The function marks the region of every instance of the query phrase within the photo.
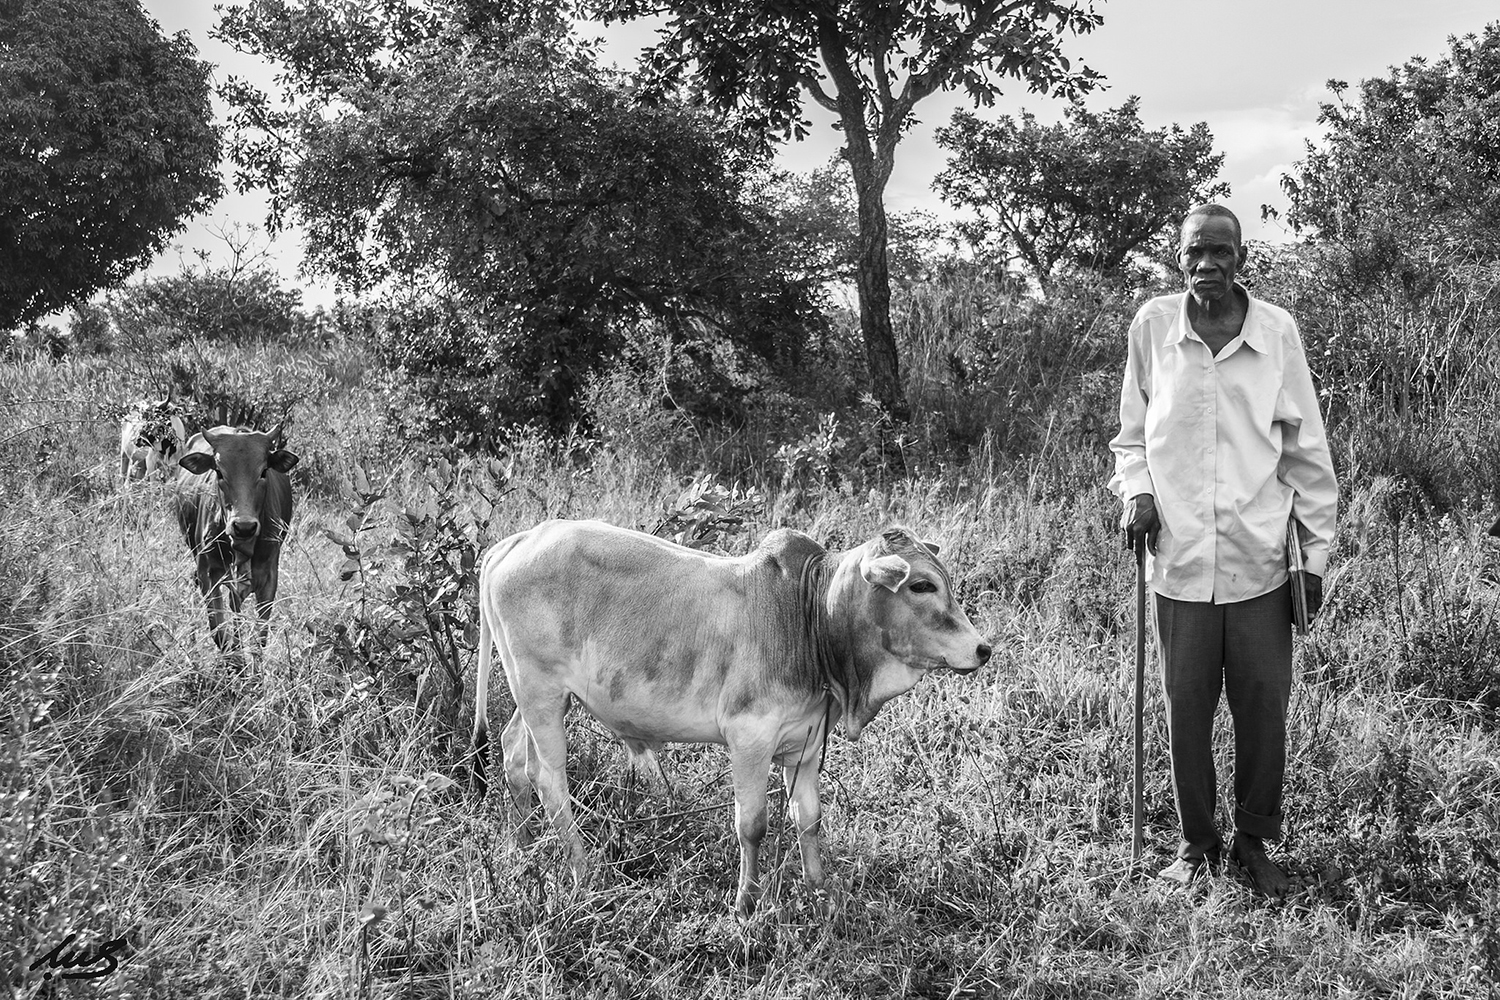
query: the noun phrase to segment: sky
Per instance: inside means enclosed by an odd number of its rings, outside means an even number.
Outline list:
[[[1247,238],[1282,240],[1287,234],[1260,219],[1261,204],[1285,207],[1278,179],[1321,132],[1316,119],[1330,78],[1356,84],[1420,54],[1434,60],[1447,52],[1447,37],[1473,33],[1500,16],[1495,0],[1259,0],[1236,3],[1206,3],[1183,0],[1107,0],[1096,5],[1105,22],[1091,34],[1068,40],[1064,52],[1106,75],[1106,88],[1085,102],[1096,110],[1120,105],[1132,94],[1141,97],[1140,116],[1148,128],[1206,122],[1226,159],[1220,175],[1233,189],[1226,203],[1240,215]],[[970,106],[961,94],[937,93],[916,107],[917,125],[902,142],[886,196],[888,210],[925,209],[945,219],[954,215],[929,187],[947,159],[932,137],[955,109]],[[186,30],[219,82],[233,74],[269,88],[272,70],[208,37],[217,18],[210,0],[143,0],[143,6],[168,34]],[[192,221],[177,242],[151,265],[147,274],[173,274],[201,248],[215,265],[228,259],[227,242],[218,234],[239,224],[263,225],[266,212],[264,197],[233,192],[226,168],[226,195],[207,214]],[[787,143],[779,158],[788,169],[808,170],[826,163],[839,146],[829,115],[814,107],[808,114],[816,126],[807,141]],[[299,276],[300,249],[295,233],[284,233],[269,246],[271,260],[289,285],[302,287],[307,305],[331,303],[334,290]],[[1011,84],[987,116],[1030,110],[1045,122],[1060,118],[1064,103]],[[652,37],[650,29],[635,24],[603,32],[605,60],[627,65]]]

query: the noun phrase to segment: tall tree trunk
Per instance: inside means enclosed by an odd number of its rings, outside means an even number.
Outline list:
[[[856,280],[859,302],[861,330],[865,344],[867,365],[874,396],[894,419],[905,423],[910,416],[904,393],[890,312],[890,283],[887,251],[888,231],[883,199],[883,185],[868,167],[862,171],[858,157],[850,157],[858,201],[858,255]]]
[[[873,394],[891,417],[903,423],[910,418],[905,400],[890,313],[890,289],[887,250],[887,222],[882,196],[893,166],[895,149],[907,109],[894,116],[877,117],[877,134],[872,138],[866,96],[849,61],[850,47],[833,13],[825,12],[816,18],[820,53],[836,88],[836,97],[821,102],[839,115],[846,140],[842,153],[851,170],[858,201],[858,257],[856,277],[862,331]],[[822,94],[814,82],[811,89]]]

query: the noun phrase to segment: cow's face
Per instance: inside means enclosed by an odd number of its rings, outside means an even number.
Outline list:
[[[991,647],[984,641],[953,594],[951,578],[938,556],[937,545],[921,541],[903,529],[891,529],[865,545],[860,555],[860,574],[870,587],[867,610],[880,630],[884,649],[910,669],[919,671],[944,667],[967,674],[984,665],[990,659]]]
[[[182,457],[180,464],[194,474],[215,472],[219,503],[223,513],[225,530],[237,547],[252,545],[260,532],[267,488],[266,471],[289,472],[298,462],[298,456],[281,447],[281,427],[270,432],[244,431],[224,426],[202,432],[211,452],[192,451]]]

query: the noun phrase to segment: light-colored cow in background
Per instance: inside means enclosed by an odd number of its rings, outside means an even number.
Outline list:
[[[758,851],[767,827],[766,775],[773,763],[781,765],[809,889],[821,887],[819,774],[827,732],[838,718],[856,738],[885,702],[910,689],[935,668],[971,673],[989,660],[991,651],[957,602],[936,547],[897,527],[847,552],[830,552],[798,531],[776,530],[743,558],[718,557],[599,522],[549,521],[497,543],[483,557],[479,588],[481,623],[475,723],[476,775],[483,787],[492,647],[498,648],[517,709],[501,735],[505,773],[517,819],[525,830],[536,790],[568,849],[576,881],[583,880],[587,860],[569,800],[563,718],[574,699],[623,741],[634,758],[651,757],[665,740],[727,744],[734,784],[741,867],[734,908],[743,915],[752,912],[759,894]]]
[[[168,397],[160,400],[137,400],[128,406],[121,422],[120,443],[120,469],[122,486],[134,480],[154,477],[165,479],[185,445],[187,438],[182,408]]]

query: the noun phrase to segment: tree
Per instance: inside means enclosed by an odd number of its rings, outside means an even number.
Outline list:
[[[124,280],[163,248],[187,217],[206,209],[220,194],[220,135],[212,121],[207,66],[199,61],[185,32],[166,40],[136,0],[0,0],[0,261],[0,330],[23,324]]]
[[[858,272],[860,246],[856,197],[848,168],[837,159],[807,173],[781,172],[772,177],[761,193],[761,202],[767,215],[771,217],[781,240],[798,250],[793,257],[806,269],[803,274],[808,281],[818,283],[855,280]],[[919,276],[926,270],[943,228],[928,212],[917,210],[890,215],[888,222],[888,267],[897,277],[908,278]]]
[[[240,343],[287,341],[304,325],[300,290],[282,288],[280,279],[269,266],[270,247],[254,225],[238,224],[213,229],[227,255],[227,264],[212,266],[210,252],[196,249],[197,265],[184,264],[176,275],[156,277],[130,284],[109,296],[105,310],[119,334],[118,340],[138,353],[151,353],[197,338]]]
[[[624,325],[650,319],[691,340],[708,327],[777,365],[793,361],[800,332],[815,315],[807,286],[793,279],[767,219],[751,203],[748,191],[764,165],[725,119],[670,101],[643,103],[627,79],[605,70],[544,8],[518,13],[464,0],[416,5],[395,0],[370,10],[332,0],[253,0],[225,10],[219,30],[229,42],[278,64],[284,74],[281,107],[239,80],[223,90],[234,111],[232,151],[243,183],[266,186],[276,213],[290,212],[306,227],[308,265],[356,289],[394,278],[454,303],[403,304],[394,332],[407,337],[429,320],[445,323],[445,334],[391,352],[403,367],[451,371],[488,379],[490,413],[502,420],[571,420],[575,391],[590,370],[617,351]]]
[[[1307,143],[1305,156],[1281,182],[1291,204],[1285,220],[1297,234],[1350,251],[1357,282],[1381,282],[1394,274],[1415,293],[1436,278],[1432,260],[1480,263],[1500,262],[1500,89],[1500,21],[1487,26],[1480,35],[1449,38],[1449,53],[1434,63],[1418,56],[1384,76],[1363,81],[1350,101],[1344,81],[1328,81],[1335,101],[1323,104],[1319,120],[1327,131],[1321,144]],[[1273,217],[1277,212],[1266,206],[1262,214]]]
[[[859,247],[856,281],[868,366],[876,397],[894,417],[905,419],[906,410],[889,311],[888,234],[883,195],[901,138],[911,125],[914,106],[936,91],[963,88],[977,104],[991,105],[1004,79],[1022,80],[1034,91],[1074,96],[1092,88],[1099,76],[1087,67],[1074,70],[1060,48],[1063,34],[1088,32],[1102,21],[1088,0],[959,0],[899,0],[889,3],[844,0],[792,3],[785,0],[728,0],[722,3],[659,3],[654,0],[592,0],[584,8],[606,23],[669,11],[671,18],[645,60],[659,87],[670,88],[691,79],[705,100],[720,106],[755,111],[766,127],[802,137],[810,127],[802,114],[803,95],[837,116],[857,196]]]
[[[1116,272],[1136,253],[1158,251],[1191,206],[1229,195],[1229,184],[1214,181],[1225,157],[1213,152],[1213,136],[1203,122],[1185,131],[1177,125],[1148,132],[1138,116],[1139,98],[1133,96],[1118,108],[1096,114],[1075,103],[1066,109],[1064,122],[1045,127],[1023,110],[1019,122],[1006,115],[988,123],[967,112],[956,112],[950,124],[937,132],[938,143],[953,154],[933,184],[948,203],[975,215],[959,227],[970,242],[1003,261],[1018,259],[1044,287],[1060,264],[1100,272]]]

